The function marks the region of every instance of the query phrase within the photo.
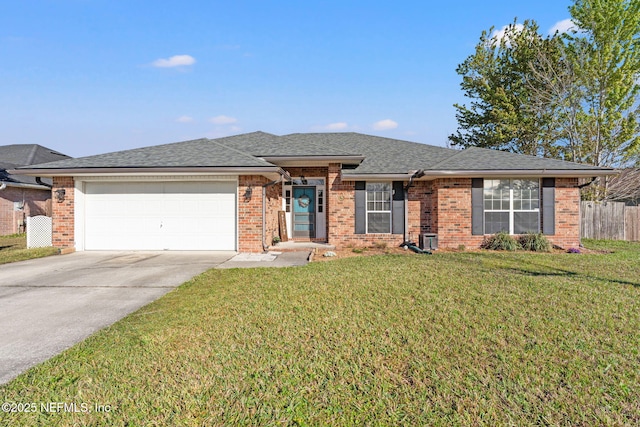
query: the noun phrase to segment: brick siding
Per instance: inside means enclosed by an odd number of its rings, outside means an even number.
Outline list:
[[[0,235],[7,235],[25,232],[26,222],[26,217],[40,215],[51,216],[51,192],[48,190],[41,190],[21,187],[7,186],[4,190],[0,191]],[[22,209],[15,210],[15,202],[24,203]]]
[[[471,178],[443,178],[432,181],[416,181],[408,191],[408,239],[418,242],[421,233],[436,233],[441,248],[457,248],[460,244],[472,249],[479,247],[485,236],[474,236],[471,232]],[[294,179],[302,175],[306,177],[326,177],[326,193],[325,197],[327,226],[327,242],[339,247],[352,246],[368,246],[376,244],[399,245],[404,239],[404,234],[355,234],[355,181],[341,181],[341,164],[330,164],[328,168],[287,168]],[[237,195],[238,213],[238,252],[263,252],[262,215],[262,187],[271,181],[263,176],[240,176]],[[579,209],[580,197],[576,178],[557,178],[556,182],[555,199],[555,235],[548,237],[551,242],[562,247],[578,247],[580,240],[580,216]],[[72,177],[55,177],[53,191],[64,188],[66,193],[64,202],[52,201],[53,231],[53,246],[60,247],[74,247],[74,182]],[[282,210],[282,183],[266,187],[265,244],[270,245],[274,236],[279,236],[278,211]],[[250,186],[252,190],[251,198],[245,198],[246,191]]]
[[[63,248],[71,248],[75,247],[74,220],[74,181],[73,177],[53,177],[53,184],[52,193],[54,196],[52,202],[52,215],[53,223],[52,242],[54,247]],[[55,200],[55,192],[59,189],[65,189],[65,200],[61,202]]]

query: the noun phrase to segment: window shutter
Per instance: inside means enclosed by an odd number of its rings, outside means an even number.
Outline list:
[[[355,184],[355,234],[366,234],[366,181],[356,181]]]
[[[471,197],[472,207],[472,235],[484,235],[484,223],[483,219],[484,213],[484,203],[483,199],[484,181],[482,178],[473,178],[472,181]]]
[[[543,224],[542,232],[546,235],[555,235],[555,178],[543,178],[542,183],[542,226]]]
[[[405,212],[405,193],[402,181],[394,181],[392,186],[393,190],[392,203],[392,234],[403,234],[404,232],[405,220],[404,216]]]

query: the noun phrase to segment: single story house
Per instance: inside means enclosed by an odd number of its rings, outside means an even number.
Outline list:
[[[24,232],[26,216],[51,215],[51,189],[52,183],[51,179],[46,178],[39,180],[35,177],[11,174],[7,172],[18,167],[70,158],[65,155],[37,144],[13,144],[11,145],[0,146],[0,235],[7,235]]]
[[[406,240],[418,241],[422,233],[436,234],[440,247],[478,247],[486,236],[505,229],[508,233],[543,232],[556,246],[576,247],[580,240],[580,199],[578,179],[616,173],[611,169],[477,148],[458,150],[356,133],[313,133],[278,136],[263,131],[215,139],[202,139],[148,147],[19,168],[16,173],[53,178],[53,245],[84,250],[228,250],[244,252],[262,252],[282,230],[293,240],[326,242],[338,246],[376,244],[398,245]]]

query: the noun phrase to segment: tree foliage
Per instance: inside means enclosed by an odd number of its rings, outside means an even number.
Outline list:
[[[640,0],[577,0],[569,9],[576,28],[568,33],[542,37],[534,20],[521,24],[514,23],[505,28],[502,37],[494,36],[493,29],[483,32],[474,52],[456,70],[462,77],[461,87],[470,101],[469,105],[455,105],[460,130],[449,137],[451,145],[462,147],[476,146],[567,160],[599,166],[620,166],[637,160],[640,149],[639,103],[640,83]]]
[[[533,89],[529,84],[530,64],[536,62],[539,51],[552,48],[551,42],[539,36],[537,24],[533,21],[525,21],[524,26],[515,22],[505,28],[501,37],[494,36],[494,28],[483,32],[474,54],[470,56],[457,68],[457,72],[463,76],[461,86],[466,96],[472,100],[470,106],[456,104],[457,116],[460,127],[456,134],[449,137],[453,145],[463,147],[476,146],[533,155],[548,155],[547,151],[550,147],[544,142],[548,140],[545,111],[539,115],[531,114],[527,106]]]

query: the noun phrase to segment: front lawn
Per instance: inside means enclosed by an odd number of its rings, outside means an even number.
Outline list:
[[[26,249],[26,234],[16,234],[14,235],[0,236],[0,264],[8,263],[43,257],[59,253],[59,249],[51,247],[37,248]]]
[[[210,270],[107,329],[0,388],[4,401],[36,405],[35,413],[0,413],[0,425],[207,425],[576,425],[640,425],[640,243],[588,242],[593,249],[614,251],[606,254],[547,254],[480,252],[384,255],[314,263],[302,268]],[[49,402],[62,402],[62,410],[52,411]]]

